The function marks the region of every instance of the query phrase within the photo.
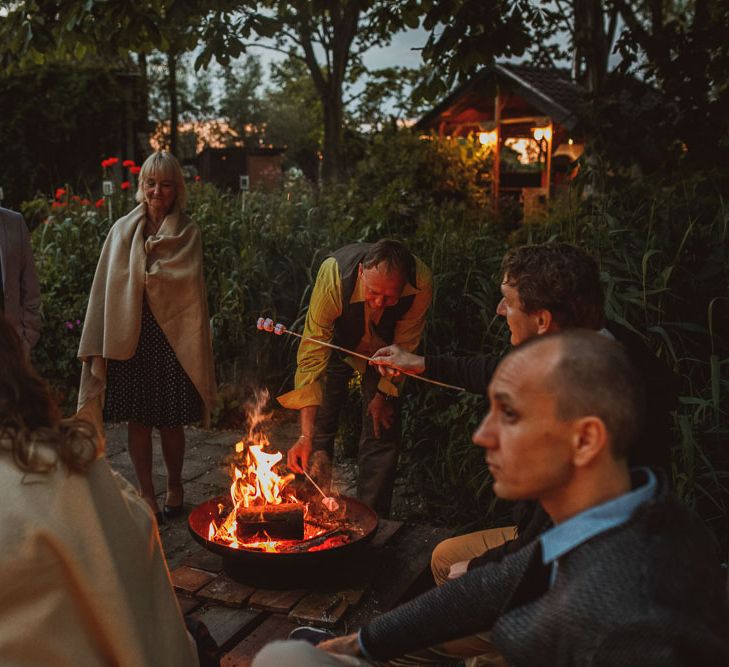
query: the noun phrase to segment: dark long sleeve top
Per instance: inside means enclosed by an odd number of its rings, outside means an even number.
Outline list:
[[[486,395],[490,381],[500,360],[497,355],[489,354],[480,354],[468,356],[426,355],[424,376],[438,381],[463,387],[471,393]]]
[[[500,561],[477,568],[375,619],[360,631],[360,641],[370,659],[385,660],[481,631],[490,631],[490,639],[510,665],[710,665],[729,664],[729,612],[721,574],[708,536],[687,510],[663,492],[658,500],[643,504],[626,524],[599,534],[560,557],[557,577],[551,589],[546,582],[547,570],[542,564],[539,539]]]

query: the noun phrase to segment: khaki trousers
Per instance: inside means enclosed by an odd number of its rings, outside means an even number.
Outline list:
[[[447,539],[436,546],[431,557],[431,568],[436,585],[441,585],[446,582],[452,565],[480,556],[489,550],[495,548],[516,537],[516,525],[479,531]],[[467,667],[501,666],[507,664],[490,642],[488,633],[484,632],[448,642],[438,647],[438,651],[450,655],[464,657]]]

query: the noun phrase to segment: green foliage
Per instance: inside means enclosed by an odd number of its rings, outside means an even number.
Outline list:
[[[110,227],[109,219],[94,209],[72,201],[67,207],[58,210],[35,230],[32,237],[36,267],[41,281],[43,325],[40,342],[33,352],[33,361],[43,376],[50,380],[60,402],[69,412],[75,405],[80,375],[80,365],[76,360],[81,330],[85,315],[89,291],[102,243]],[[32,204],[42,206],[43,201]]]

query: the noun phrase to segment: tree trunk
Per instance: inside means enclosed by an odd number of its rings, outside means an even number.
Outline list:
[[[323,30],[331,37],[327,52],[328,68],[324,71],[317,61],[310,26],[304,19],[299,27],[300,42],[304,52],[305,60],[322,103],[324,119],[324,133],[322,175],[323,181],[338,181],[345,175],[345,158],[343,146],[343,86],[350,57],[350,51],[357,29],[361,9],[359,0],[348,0],[334,3],[329,13],[330,25]]]
[[[139,85],[136,90],[137,94],[135,101],[137,112],[135,120],[135,127],[137,135],[136,146],[141,149],[141,154],[135,158],[139,157],[143,161],[149,153],[149,146],[148,137],[150,133],[149,108],[149,85],[146,54],[140,52],[137,56],[137,60],[140,77]]]
[[[168,75],[168,92],[170,107],[170,131],[169,150],[173,155],[177,155],[178,149],[178,108],[177,85],[177,56],[175,52],[170,51],[167,55]]]
[[[573,6],[574,16],[575,61],[573,72],[576,80],[583,85],[592,93],[598,92],[601,88],[607,72],[609,49],[601,0],[574,0]]]
[[[340,88],[340,92],[331,91],[328,99],[323,106],[324,122],[324,132],[322,174],[323,181],[336,181],[340,180],[344,172],[343,137],[342,127],[343,123],[342,92]]]

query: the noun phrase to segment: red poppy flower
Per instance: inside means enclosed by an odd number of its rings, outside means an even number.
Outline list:
[[[103,197],[97,200],[96,199],[95,206],[98,210],[99,209],[103,207],[105,202],[105,200]]]
[[[140,173],[141,169],[141,167],[139,166],[133,166],[131,167],[130,168],[130,173],[134,175],[138,175]]]
[[[80,200],[80,204],[83,206],[87,206],[91,205],[92,202],[88,199],[86,198],[84,198]]]
[[[119,159],[115,157],[111,157],[107,159],[109,166],[113,166],[113,165],[118,163],[119,161]]]
[[[53,201],[51,205],[52,209],[58,209],[66,207],[66,203],[57,201]]]
[[[60,187],[56,189],[55,194],[55,199],[60,200],[66,193],[66,189]]]
[[[122,166],[124,167],[128,167],[130,168],[135,166],[135,162],[132,160],[125,160],[122,162]]]
[[[71,198],[71,200],[76,202],[80,202],[80,197],[77,195],[73,195]]]
[[[131,185],[129,181],[123,181],[120,186],[122,190],[126,190],[130,188]]]
[[[195,179],[196,182],[201,180],[201,178],[198,174],[197,176],[196,174]]]

